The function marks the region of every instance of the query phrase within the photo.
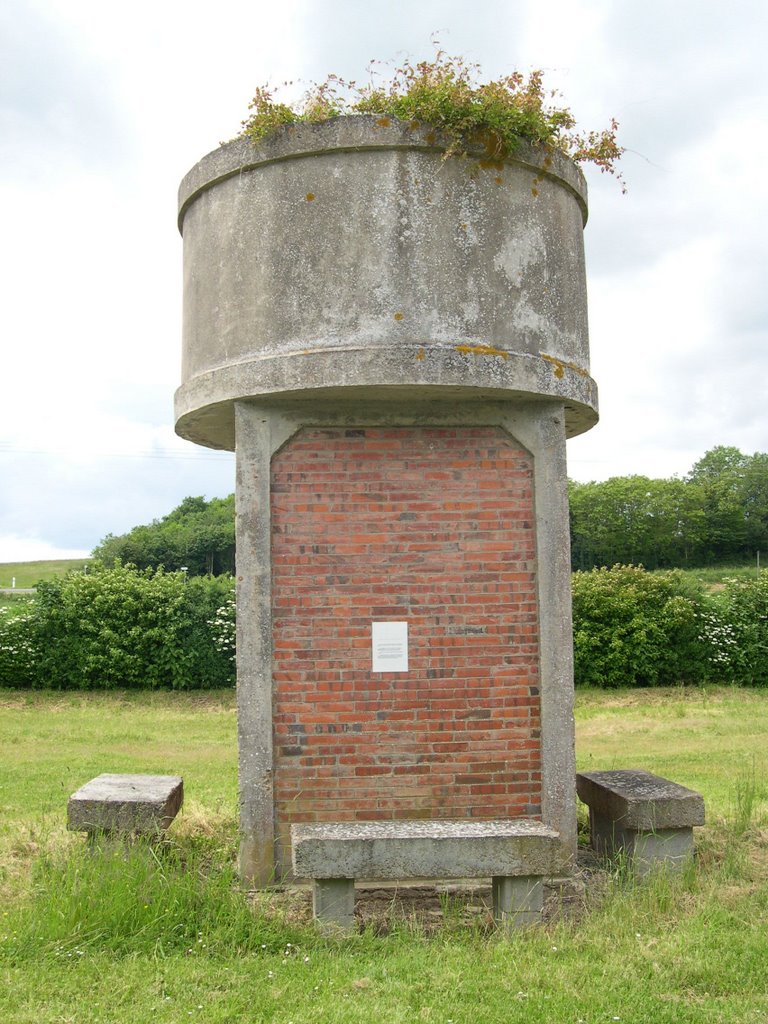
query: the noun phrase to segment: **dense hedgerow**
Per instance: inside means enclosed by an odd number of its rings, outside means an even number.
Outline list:
[[[185,579],[184,574],[117,566],[87,574],[77,573],[39,585],[37,599],[24,611],[13,613],[0,608],[0,686],[92,689],[125,687],[191,689],[233,685],[235,670],[235,608],[231,577]],[[768,570],[753,579],[729,579],[720,593],[711,594],[676,570],[651,573],[639,566],[617,566],[573,574],[573,624],[576,685],[607,687],[674,685],[707,681],[768,687]]]
[[[688,583],[679,571],[649,573],[639,566],[617,566],[576,573],[572,577],[573,601],[575,678],[578,685],[613,687],[647,685],[666,685],[702,681],[708,674],[708,647],[701,628],[705,597]]]
[[[768,570],[764,570],[754,579],[730,579],[725,581],[725,590],[714,596],[706,625],[711,661],[718,666],[726,678],[745,685],[768,686]]]
[[[676,570],[650,573],[640,566],[620,565],[572,574],[575,676],[576,684],[609,687],[696,683],[708,680],[754,686],[768,685],[768,570],[753,579],[729,579],[721,593],[709,593]]]
[[[36,599],[29,612],[8,622],[0,622],[0,685],[46,687],[65,689],[140,688],[194,689],[232,685],[235,671],[229,656],[218,648],[217,613],[232,596],[232,580],[226,577],[186,579],[185,574],[118,565],[88,573],[75,573],[38,585]]]

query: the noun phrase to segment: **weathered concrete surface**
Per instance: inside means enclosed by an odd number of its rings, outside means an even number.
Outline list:
[[[619,854],[626,856],[635,873],[641,877],[661,864],[671,871],[681,870],[690,859],[694,852],[693,827],[703,825],[705,818],[704,801],[700,794],[680,785],[642,770],[588,771],[577,775],[577,791],[581,800],[589,806],[591,845],[599,854],[610,857]]]
[[[704,800],[700,794],[683,786],[643,770],[583,771],[577,775],[577,792],[580,799],[599,815],[619,824],[625,829],[654,831],[704,825],[705,818]]]
[[[70,797],[67,807],[67,828],[74,831],[153,834],[165,831],[171,824],[183,803],[183,781],[181,777],[131,774],[102,774],[84,785]]]
[[[557,866],[558,834],[537,821],[516,820],[507,822],[410,821],[329,823],[292,826],[293,864],[296,876],[316,879],[329,878],[378,879],[438,878],[549,875]]]
[[[322,931],[329,935],[338,932],[348,933],[354,930],[355,922],[354,910],[355,896],[354,879],[341,878],[315,880],[313,886],[313,916]]]
[[[357,116],[287,128],[257,145],[241,139],[207,155],[181,182],[179,223],[184,237],[184,324],[182,385],[176,396],[177,432],[189,439],[215,448],[235,447],[233,400],[260,396],[321,393],[331,402],[344,389],[363,389],[373,397],[435,394],[460,402],[481,391],[486,398],[539,396],[563,406],[567,436],[583,432],[596,422],[597,392],[589,372],[583,233],[587,189],[581,173],[567,158],[521,145],[513,160],[490,163],[480,149],[476,159],[443,159],[444,143],[429,130],[384,118]]]
[[[522,146],[512,160],[443,160],[444,142],[428,129],[368,116],[289,128],[256,146],[244,140],[220,148],[196,165],[181,185],[179,223],[184,239],[184,329],[182,385],[176,396],[177,432],[207,447],[237,449],[238,696],[243,878],[264,885],[290,870],[274,852],[271,607],[270,459],[283,443],[304,426],[477,424],[501,426],[533,454],[540,637],[542,812],[544,824],[559,834],[555,873],[568,873],[575,854],[576,824],[569,551],[565,439],[589,428],[597,419],[597,390],[590,376],[582,231],[586,216],[586,187],[580,172],[568,159]]]

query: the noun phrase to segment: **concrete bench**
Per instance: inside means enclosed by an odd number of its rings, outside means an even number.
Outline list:
[[[354,927],[354,880],[400,880],[492,877],[493,919],[509,928],[540,922],[543,903],[543,878],[558,871],[559,833],[534,820],[473,822],[428,820],[302,824],[291,826],[294,874],[313,880],[313,913],[318,924],[324,931],[351,931]]]
[[[181,777],[131,774],[102,774],[84,785],[70,797],[67,807],[67,826],[69,830],[116,835],[160,835],[169,827],[183,804],[183,781]]]
[[[627,856],[636,874],[641,877],[661,862],[671,870],[680,870],[693,854],[693,826],[704,825],[705,816],[703,796],[694,791],[643,770],[584,771],[577,774],[577,792],[580,799],[589,807],[591,844],[596,851],[608,857],[620,852]]]

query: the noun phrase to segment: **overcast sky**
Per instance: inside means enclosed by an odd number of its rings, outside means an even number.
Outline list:
[[[659,477],[685,473],[696,459],[717,444],[735,445],[746,452],[767,451],[768,289],[766,285],[768,209],[765,52],[768,47],[768,5],[762,0],[643,0],[486,0],[482,3],[390,0],[378,6],[358,0],[219,0],[215,4],[193,0],[5,0],[0,15],[0,560],[81,556],[103,537],[168,513],[186,494],[225,495],[234,489],[234,458],[185,443],[174,436],[172,397],[180,378],[181,241],[175,224],[178,181],[199,158],[236,133],[256,85],[289,79],[320,80],[329,72],[360,80],[370,59],[430,56],[430,36],[437,31],[445,48],[480,62],[487,76],[541,67],[585,128],[604,128],[612,116],[619,119],[627,197],[609,177],[588,171],[591,216],[586,229],[592,371],[600,391],[601,423],[569,444],[569,473],[579,481],[638,473]]]

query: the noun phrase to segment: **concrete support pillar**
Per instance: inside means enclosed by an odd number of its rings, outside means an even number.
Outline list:
[[[543,886],[541,877],[533,876],[521,876],[517,877],[493,877],[492,882],[493,914],[495,920],[501,927],[511,930],[540,923],[543,909]]]
[[[239,401],[236,405],[236,544],[237,614],[237,685],[241,837],[239,869],[245,885],[261,887],[273,881],[275,877],[273,771],[271,567],[270,544],[270,478],[271,434],[269,418],[247,403]]]
[[[575,745],[570,543],[567,483],[565,409],[552,404],[525,403],[504,417],[504,427],[534,454],[534,494],[536,523],[541,695],[542,820],[560,834],[562,862],[560,870],[567,876],[575,866],[577,838]]]
[[[320,930],[327,934],[352,932],[355,926],[354,907],[355,894],[354,879],[339,878],[337,879],[316,879],[313,884],[313,915]]]

